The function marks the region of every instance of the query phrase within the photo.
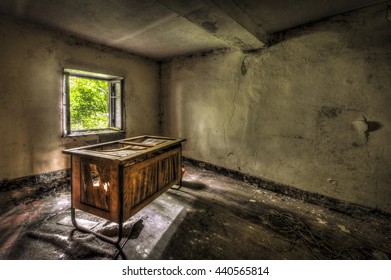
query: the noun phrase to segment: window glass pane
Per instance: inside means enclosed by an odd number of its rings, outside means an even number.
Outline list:
[[[111,82],[111,93],[110,100],[111,98],[110,105],[110,114],[111,124],[110,122],[111,127],[121,128],[122,126],[121,124],[122,120],[121,105],[121,81],[117,80]]]
[[[69,86],[70,102],[69,106],[70,114],[70,127],[71,132],[76,131],[102,129],[109,128],[109,82],[105,80],[93,79],[70,76],[69,79]]]

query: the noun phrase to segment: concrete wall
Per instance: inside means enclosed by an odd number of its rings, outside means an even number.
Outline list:
[[[279,36],[284,40],[257,54],[227,53],[216,53],[174,59],[163,66],[162,82],[164,86],[162,103],[164,115],[163,124],[165,134],[187,138],[184,151],[185,156],[242,172],[307,191],[391,212],[391,23],[387,16],[385,5],[380,5],[291,30]]]
[[[62,69],[65,67],[110,74],[125,77],[126,137],[135,136],[141,134],[155,134],[159,132],[159,103],[158,98],[160,93],[159,72],[159,66],[156,62],[118,51],[114,51],[90,44],[73,38],[36,27],[24,25],[0,18],[0,140],[0,179],[21,177],[63,169],[68,167],[68,156],[62,155],[61,151],[67,147],[81,145],[87,140],[95,137],[62,138]]]

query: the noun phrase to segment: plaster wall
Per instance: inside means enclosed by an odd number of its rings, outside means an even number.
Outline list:
[[[125,112],[126,118],[126,137],[142,134],[157,134],[159,130],[159,100],[160,88],[158,63],[126,53],[91,44],[74,38],[37,27],[17,23],[5,18],[0,18],[0,133],[0,180],[15,178],[54,171],[69,167],[69,158],[61,153],[63,149],[73,146],[79,146],[97,138],[95,136],[68,138],[62,138],[62,68],[71,68],[120,76],[124,77]]]
[[[249,174],[306,191],[391,212],[391,23],[384,4],[345,14],[278,34],[280,41],[259,53],[245,54],[240,52],[218,53],[177,58],[164,64],[162,73],[163,95],[163,130],[166,135],[188,138],[184,148],[185,156]]]

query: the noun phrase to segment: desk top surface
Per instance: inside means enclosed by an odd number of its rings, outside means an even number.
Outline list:
[[[127,161],[149,153],[156,152],[179,144],[187,140],[184,139],[145,135],[136,137],[123,139],[115,141],[92,145],[69,149],[63,151],[64,154],[93,157],[118,161]]]

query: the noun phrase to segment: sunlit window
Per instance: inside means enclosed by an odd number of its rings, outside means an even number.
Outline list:
[[[97,133],[109,130],[122,130],[123,126],[122,109],[122,79],[121,77],[70,69],[64,69],[64,135],[79,133]]]

